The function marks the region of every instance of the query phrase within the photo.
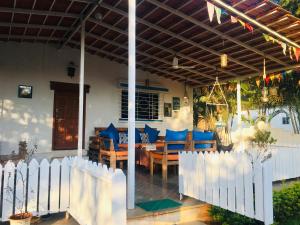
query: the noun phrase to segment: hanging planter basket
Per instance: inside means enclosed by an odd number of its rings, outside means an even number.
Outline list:
[[[271,96],[278,96],[278,88],[276,87],[271,87],[269,90],[270,97]]]

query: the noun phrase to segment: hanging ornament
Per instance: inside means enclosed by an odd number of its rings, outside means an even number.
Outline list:
[[[224,68],[228,66],[228,58],[227,54],[222,54],[220,57],[221,63],[221,67]]]
[[[259,77],[258,79],[257,77],[256,82],[257,87],[260,87],[261,81]]]

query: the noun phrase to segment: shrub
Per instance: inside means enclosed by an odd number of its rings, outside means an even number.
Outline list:
[[[300,217],[300,181],[293,184],[282,188],[281,190],[273,192],[273,200],[274,220],[274,224],[279,225],[287,225],[289,221]],[[215,221],[219,222],[223,225],[260,225],[264,223],[244,216],[221,208],[220,207],[212,206],[210,210],[210,214]]]
[[[293,184],[292,185],[283,187],[280,191],[274,191],[273,194],[273,203],[274,215],[274,219],[277,223],[282,224],[283,222],[287,222],[290,219],[294,217],[300,216],[300,182],[297,182]]]

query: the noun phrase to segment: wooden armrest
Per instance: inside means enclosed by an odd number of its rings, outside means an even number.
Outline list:
[[[185,141],[165,141],[165,143],[166,145],[171,144],[184,144],[184,145],[188,143]]]
[[[193,140],[193,143],[196,144],[216,144],[216,140],[205,140],[199,141]]]

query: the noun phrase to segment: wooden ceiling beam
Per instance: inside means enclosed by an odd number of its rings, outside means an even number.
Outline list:
[[[196,47],[204,50],[212,54],[219,56],[222,54],[210,48],[195,42],[188,39],[175,33],[165,29],[157,25],[156,25],[137,17],[137,22],[152,28],[158,31],[166,34],[177,39],[187,43]],[[100,6],[126,17],[128,16],[128,13],[122,10],[113,7],[105,3],[104,3]],[[234,62],[250,69],[254,71],[258,71],[258,69],[252,66],[239,61],[233,58],[229,59]],[[221,72],[221,69],[223,73],[227,73],[227,71],[220,68],[218,68]],[[206,66],[210,67],[213,65],[206,64]],[[235,76],[237,75],[230,74],[228,75]]]
[[[84,14],[84,12],[80,15],[80,19],[78,19],[78,23],[77,24],[70,33],[64,36],[63,39],[65,39],[65,41],[63,41],[59,48],[63,48],[73,37],[79,30],[80,29],[82,24],[85,23],[94,12],[102,1],[103,0],[99,0],[95,2],[94,2],[89,10]]]
[[[202,22],[179,11],[160,2],[156,0],[145,0],[147,1],[154,5],[158,6],[163,9],[186,20],[207,30],[220,36],[221,38],[226,39],[238,45],[256,53],[264,58],[267,58],[278,63],[278,64],[287,66],[287,64],[281,61],[270,55],[266,54],[263,52],[251,46],[245,44],[241,41],[228,35],[227,35],[220,31],[214,28],[209,26]]]
[[[158,68],[149,66],[141,63],[137,62],[137,66],[138,65],[144,68],[148,68],[152,70],[157,71],[161,73],[168,74],[178,78],[184,79],[195,83],[202,84],[204,84],[203,83],[196,79],[191,79],[188,77],[182,76],[175,73],[162,70]],[[116,58],[124,60],[126,63],[128,60],[128,58],[126,57],[115,54],[108,51],[102,50],[100,50],[92,46],[88,45],[86,45],[86,48],[90,49],[94,51],[100,52],[101,53],[110,55]],[[79,46],[79,43],[78,43],[74,41],[71,41],[69,42],[75,45]]]

